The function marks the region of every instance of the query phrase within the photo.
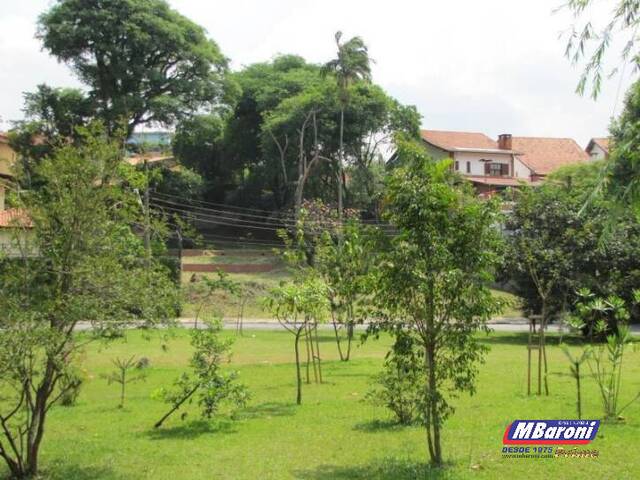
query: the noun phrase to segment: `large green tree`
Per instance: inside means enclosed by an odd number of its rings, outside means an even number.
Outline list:
[[[287,55],[278,57],[271,62],[252,65],[234,75],[243,91],[233,114],[229,119],[224,136],[225,154],[231,164],[247,169],[240,191],[244,200],[251,199],[257,204],[265,191],[272,192],[273,206],[280,208],[294,204],[301,178],[305,183],[304,196],[322,198],[326,203],[334,201],[337,181],[334,162],[340,149],[340,90],[332,77],[321,75],[321,66],[309,64],[299,57]],[[343,144],[347,162],[355,169],[368,169],[379,157],[385,144],[391,141],[393,133],[400,130],[417,135],[419,116],[414,108],[402,106],[375,84],[359,83],[349,87],[349,102],[344,111]],[[374,191],[374,175],[360,175],[369,191]],[[353,200],[346,194],[347,205]]]
[[[615,199],[618,207],[631,208],[640,219],[640,80],[632,85],[627,94],[623,111],[618,118],[613,121],[610,128],[611,137],[610,158],[605,170],[606,191]]]
[[[37,87],[36,91],[25,93],[23,111],[25,116],[24,120],[17,122],[10,136],[11,146],[18,153],[21,165],[24,169],[23,181],[28,183],[23,186],[29,188],[33,186],[33,171],[36,164],[45,156],[50,154],[56,146],[73,143],[78,140],[77,128],[84,126],[94,117],[95,110],[92,100],[81,90],[73,88],[55,88],[42,84]]]
[[[506,221],[510,252],[506,257],[506,275],[524,301],[525,310],[531,314],[544,314],[546,320],[565,310],[573,311],[579,289],[588,288],[600,297],[619,296],[631,303],[632,291],[640,286],[640,224],[629,209],[619,209],[605,191],[596,189],[601,180],[601,163],[590,164],[567,167],[551,175],[544,185],[533,189],[520,189],[517,193],[512,213]],[[610,221],[613,214],[616,220],[614,224]]]
[[[495,203],[478,200],[469,185],[458,183],[448,160],[436,162],[427,157],[422,146],[416,142],[402,142],[398,152],[404,166],[395,170],[387,183],[386,219],[399,230],[382,258],[372,297],[380,309],[379,320],[374,326],[411,336],[423,360],[424,369],[422,378],[424,395],[420,406],[427,431],[427,444],[431,463],[440,466],[443,461],[441,434],[445,419],[454,411],[450,401],[462,392],[474,393],[477,368],[486,348],[479,343],[477,333],[486,328],[486,321],[500,310],[500,302],[493,298],[489,286],[499,259],[501,238],[496,226],[499,219]]]
[[[37,174],[45,181],[42,188],[25,192],[16,200],[26,213],[16,224],[13,251],[21,252],[19,259],[3,258],[0,262],[0,332],[0,455],[14,478],[32,478],[38,476],[40,448],[45,434],[47,418],[51,408],[75,383],[67,380],[85,341],[112,337],[130,324],[150,326],[175,317],[178,295],[167,271],[153,260],[145,257],[142,241],[132,228],[142,220],[137,197],[126,186],[137,179],[121,162],[119,145],[97,130],[87,131],[82,145],[61,147],[37,166]],[[74,331],[79,322],[91,322],[91,332],[79,343]],[[24,228],[30,222],[33,228]]]
[[[165,0],[59,0],[39,18],[37,36],[42,40],[44,49],[62,62],[68,64],[87,87],[98,114],[111,133],[124,123],[130,135],[136,126],[147,124],[171,124],[201,109],[217,107],[231,90],[226,80],[227,62],[216,43],[207,37],[204,29],[169,7]]]

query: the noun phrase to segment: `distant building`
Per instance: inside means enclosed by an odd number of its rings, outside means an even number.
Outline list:
[[[586,152],[592,160],[603,160],[608,158],[609,154],[609,138],[600,137],[602,138],[592,138],[589,143],[586,149]]]
[[[20,228],[24,230],[30,231],[32,227],[31,221],[27,214],[22,210],[14,208],[6,208],[6,204],[5,199],[7,190],[14,186],[14,176],[12,170],[14,164],[17,158],[16,154],[10,146],[7,134],[0,132],[0,254],[5,254],[11,256],[21,254],[16,244],[16,228]],[[29,237],[22,234],[17,237],[21,241]]]
[[[453,169],[472,182],[480,195],[490,195],[510,187],[516,187],[523,184],[537,184],[548,174],[561,166],[588,161],[589,157],[574,140],[569,138],[515,137],[509,134],[501,134],[496,142],[483,133],[427,130],[421,130],[421,137],[428,152],[434,159],[451,158],[453,162]]]
[[[16,154],[10,146],[8,137],[6,133],[0,132],[0,212],[5,209],[5,202],[6,190],[11,183],[13,178],[12,171],[12,166],[15,162],[17,157]]]

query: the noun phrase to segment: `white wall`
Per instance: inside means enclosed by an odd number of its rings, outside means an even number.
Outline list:
[[[598,145],[594,143],[593,144],[591,150],[589,151],[590,159],[591,160],[595,161],[600,160],[602,160],[606,158],[606,152]]]
[[[485,176],[484,164],[488,162],[483,162],[480,160],[488,160],[492,163],[500,163],[509,165],[509,175],[511,175],[511,163],[512,155],[510,154],[470,152],[454,152],[454,161],[459,161],[459,172],[464,175],[468,175]],[[467,162],[470,162],[470,173],[467,173]]]
[[[533,172],[522,162],[516,156],[514,163],[514,177],[519,178],[526,179],[530,179]]]

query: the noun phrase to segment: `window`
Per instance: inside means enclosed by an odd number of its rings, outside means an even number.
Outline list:
[[[455,171],[459,171],[459,161],[455,161]]]
[[[472,162],[468,161],[466,163],[466,173],[471,173],[471,163]]]
[[[502,172],[502,169],[501,164],[495,163],[490,163],[489,166],[490,166],[489,170],[491,170],[489,172],[491,176],[500,176]]]
[[[492,176],[509,176],[509,165],[500,163],[485,163],[485,174]]]

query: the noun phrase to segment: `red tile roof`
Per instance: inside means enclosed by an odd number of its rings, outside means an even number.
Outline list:
[[[421,130],[421,137],[429,143],[444,150],[450,151],[460,148],[495,149],[499,148],[496,142],[483,133],[471,132],[439,131],[436,130]]]
[[[524,153],[518,158],[538,175],[545,175],[560,167],[571,164],[589,161],[589,156],[573,139],[567,138],[531,137],[513,137],[512,138],[512,145],[513,149]]]
[[[31,220],[27,214],[24,210],[12,208],[10,209],[0,211],[0,228],[22,227],[27,228],[32,228],[33,224]]]

